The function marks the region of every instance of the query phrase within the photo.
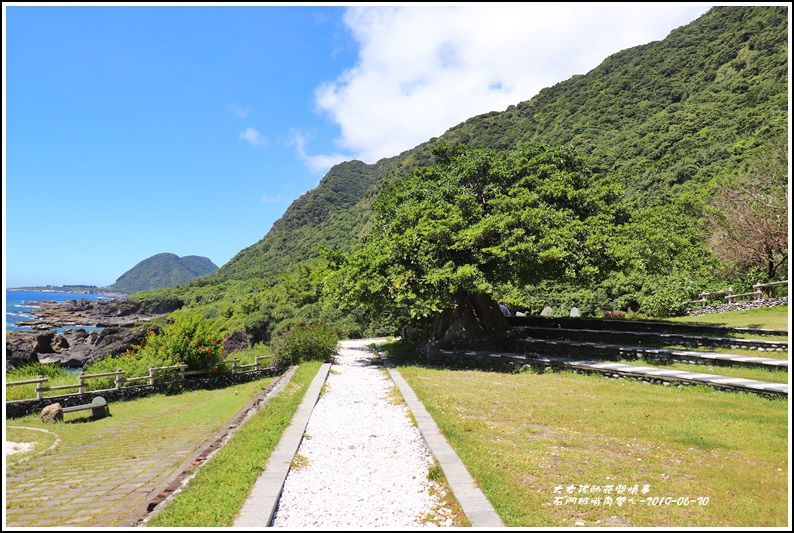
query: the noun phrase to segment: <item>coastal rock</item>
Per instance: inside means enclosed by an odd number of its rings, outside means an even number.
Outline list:
[[[30,312],[37,317],[31,320],[17,322],[16,325],[20,327],[28,326],[35,330],[44,330],[65,327],[85,326],[106,327],[117,325],[126,325],[136,322],[148,321],[157,316],[171,312],[181,307],[184,303],[177,299],[173,299],[155,303],[132,301],[124,299],[112,300],[86,300],[82,299],[62,302],[44,301],[35,303],[40,309]]]
[[[36,350],[38,344],[36,336],[29,333],[11,332],[6,332],[6,369],[12,369],[37,361]]]
[[[119,355],[133,345],[142,343],[150,326],[145,323],[163,313],[150,313],[151,310],[169,309],[172,304],[146,308],[138,302],[73,300],[66,302],[37,302],[41,309],[32,312],[37,316],[36,320],[17,322],[18,326],[37,326],[31,331],[6,332],[6,369],[10,370],[31,362],[54,363],[70,367],[80,367],[108,356]],[[75,325],[96,326],[104,329],[89,332],[83,328],[74,328]],[[68,326],[73,327],[59,333],[54,330]]]

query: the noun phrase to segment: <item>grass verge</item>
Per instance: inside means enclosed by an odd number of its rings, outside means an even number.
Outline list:
[[[683,323],[713,325],[732,327],[770,329],[789,331],[788,305],[767,308],[751,309],[740,311],[733,311],[695,316],[686,316],[663,319],[653,319],[659,320]]]
[[[311,382],[322,364],[319,360],[300,364],[287,387],[267,403],[261,410],[238,429],[228,443],[213,456],[163,510],[149,520],[148,527],[231,527],[253,486],[265,467],[268,459],[278,443],[284,430],[289,424]]]
[[[642,527],[786,527],[788,516],[788,401],[749,394],[717,391],[706,386],[663,387],[630,380],[615,380],[570,372],[508,373],[430,368],[413,365],[400,357],[397,343],[383,346],[449,441],[506,525],[514,527],[625,526]]]

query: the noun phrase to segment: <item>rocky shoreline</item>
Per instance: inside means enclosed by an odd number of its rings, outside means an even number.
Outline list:
[[[146,323],[155,318],[181,307],[181,302],[167,302],[155,305],[121,299],[111,300],[71,300],[64,302],[42,301],[34,303],[39,308],[30,312],[37,317],[32,320],[17,322],[17,326],[30,326],[32,331],[6,332],[6,369],[10,370],[29,363],[55,363],[69,367],[80,367],[110,355],[122,354],[130,345],[142,343],[148,330]],[[87,332],[87,327],[103,328]],[[58,332],[59,328],[70,328]]]

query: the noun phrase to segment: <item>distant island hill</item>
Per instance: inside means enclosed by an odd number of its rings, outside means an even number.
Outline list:
[[[143,260],[119,277],[114,284],[106,287],[100,287],[92,285],[78,285],[22,287],[12,288],[8,290],[21,290],[50,292],[70,292],[82,294],[96,294],[125,295],[140,291],[167,288],[180,285],[215,272],[219,268],[209,258],[198,256],[188,256],[180,257],[172,253],[160,253]]]

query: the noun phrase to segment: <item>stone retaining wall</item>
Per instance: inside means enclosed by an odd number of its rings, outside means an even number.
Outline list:
[[[687,309],[685,314],[693,316],[698,316],[708,314],[721,313],[729,311],[736,311],[761,308],[776,307],[774,306],[788,305],[788,296],[777,298],[772,298],[757,300],[751,300],[713,306],[702,307]]]
[[[273,367],[254,371],[186,380],[125,387],[118,389],[95,391],[90,391],[83,394],[73,394],[29,400],[10,401],[5,403],[6,419],[16,418],[39,412],[48,405],[59,403],[63,407],[89,404],[95,396],[101,396],[107,400],[111,408],[111,415],[113,402],[140,398],[155,394],[173,395],[192,390],[221,388],[274,376],[278,373]]]

